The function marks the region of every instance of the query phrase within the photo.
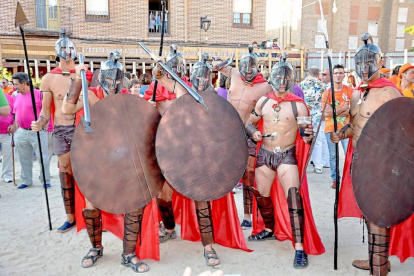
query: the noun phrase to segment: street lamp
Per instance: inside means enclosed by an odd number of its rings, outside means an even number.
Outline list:
[[[211,20],[206,17],[201,17],[200,20],[200,29],[203,29],[201,30],[207,31],[209,28],[211,24]]]

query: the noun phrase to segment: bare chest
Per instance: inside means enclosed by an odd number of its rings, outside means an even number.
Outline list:
[[[55,74],[53,79],[52,79],[49,88],[50,86],[50,91],[52,92],[53,98],[56,104],[56,101],[63,101],[64,98],[68,91],[71,84],[71,80],[70,76],[66,76]]]

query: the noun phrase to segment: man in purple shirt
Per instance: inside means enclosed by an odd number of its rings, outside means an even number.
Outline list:
[[[294,94],[299,97],[303,99],[304,101],[304,94],[300,86],[296,83],[294,85]]]
[[[15,99],[12,112],[15,116],[15,120],[14,124],[8,127],[9,133],[15,133],[15,141],[22,170],[21,175],[22,183],[17,189],[23,189],[33,185],[32,173],[33,163],[33,152],[36,152],[36,156],[40,156],[37,137],[37,134],[31,130],[31,123],[35,120],[33,112],[32,101],[29,84],[29,78],[27,74],[21,72],[13,75],[13,83],[19,92]],[[49,188],[50,184],[49,158],[48,153],[48,142],[47,129],[46,129],[39,132],[40,136],[46,180],[46,187]],[[35,89],[34,91],[37,114],[39,116],[41,110],[42,100],[42,96],[40,91]],[[43,177],[41,174],[41,180],[43,183]],[[38,158],[40,166],[41,159]]]
[[[226,88],[226,83],[227,77],[222,74],[220,74],[220,86],[217,90],[217,94],[227,100],[227,96],[228,92]]]

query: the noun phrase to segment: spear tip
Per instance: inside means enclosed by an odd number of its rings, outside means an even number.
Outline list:
[[[29,22],[24,12],[20,3],[21,2],[17,2],[17,5],[15,19],[15,27],[21,26],[26,24],[29,23]]]

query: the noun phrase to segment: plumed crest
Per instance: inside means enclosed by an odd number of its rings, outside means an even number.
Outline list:
[[[287,52],[283,52],[281,55],[280,60],[280,62],[286,62],[287,59],[289,55]]]
[[[117,50],[113,50],[115,51],[111,51],[110,56],[109,54],[108,60],[112,61],[114,64],[117,63],[118,60],[122,58],[121,55],[121,53]]]
[[[368,33],[364,33],[361,37],[361,39],[364,43],[366,46],[368,43],[371,44],[373,44],[373,38],[371,34],[367,32]],[[370,41],[370,43],[368,42]]]
[[[248,48],[250,54],[252,54],[254,49],[253,45],[249,45]]]
[[[178,49],[178,46],[175,44],[171,44],[170,49],[171,52],[173,53],[177,53]]]
[[[202,53],[200,60],[201,61],[205,63],[207,62],[209,58],[209,54],[205,52],[206,53]]]

